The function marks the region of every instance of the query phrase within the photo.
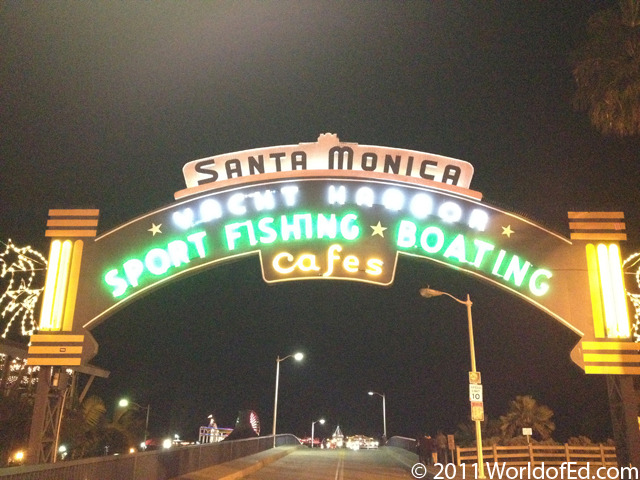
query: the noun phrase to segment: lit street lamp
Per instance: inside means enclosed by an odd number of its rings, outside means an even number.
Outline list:
[[[275,393],[273,423],[273,433],[272,431],[273,439],[273,447],[276,448],[276,430],[277,412],[278,396],[279,378],[280,362],[289,358],[292,357],[297,361],[303,360],[304,355],[300,352],[293,354],[289,355],[281,359],[278,355],[277,360],[276,379],[275,388]]]
[[[144,445],[143,449],[146,449],[146,443],[148,432],[149,417],[150,409],[150,405],[144,407],[134,402],[130,402],[130,401],[126,399],[122,399],[118,402],[120,407],[127,407],[130,403],[136,406],[141,409],[146,409],[146,417],[143,446]]]
[[[467,294],[467,300],[465,301],[460,300],[448,293],[428,288],[422,288],[420,291],[420,295],[426,298],[429,298],[442,295],[448,296],[461,304],[466,305],[468,317],[468,326],[470,347],[471,363],[472,374],[477,373],[476,366],[474,340],[471,309],[472,303],[469,294]],[[477,459],[479,470],[478,478],[485,478],[483,461],[482,440],[480,420],[475,420],[476,432],[476,437]]]
[[[320,419],[320,420],[312,422],[311,437],[311,448],[315,447],[314,446],[314,429],[315,423],[320,423],[322,426],[325,422],[325,420],[324,419]]]
[[[386,398],[385,394],[381,394],[377,392],[371,391],[367,392],[370,396],[377,395],[383,398],[383,429],[384,441],[386,442],[387,438],[386,421]]]

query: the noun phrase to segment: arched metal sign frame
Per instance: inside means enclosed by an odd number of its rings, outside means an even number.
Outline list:
[[[124,306],[155,289],[218,264],[249,255],[259,255],[264,281],[271,283],[300,280],[358,281],[383,286],[393,283],[398,255],[419,257],[480,278],[536,306],[582,337],[572,354],[572,360],[588,373],[640,374],[638,344],[632,341],[621,272],[618,242],[626,238],[620,212],[569,212],[572,237],[568,239],[526,218],[482,202],[482,194],[469,189],[474,167],[463,161],[421,152],[340,142],[336,135],[321,135],[318,142],[237,152],[188,162],[183,169],[187,188],[176,193],[176,201],[97,236],[98,210],[51,210],[47,236],[53,237],[39,333],[33,336],[28,363],[36,365],[75,365],[87,363],[98,350],[89,331]]]

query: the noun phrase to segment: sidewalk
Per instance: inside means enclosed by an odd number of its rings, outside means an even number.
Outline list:
[[[196,471],[171,479],[172,480],[234,480],[243,478],[253,473],[300,448],[299,446],[283,446],[266,450],[252,455],[209,467]]]

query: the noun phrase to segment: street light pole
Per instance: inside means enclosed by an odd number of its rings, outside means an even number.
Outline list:
[[[367,393],[370,395],[374,395],[374,394],[379,396],[382,397],[383,403],[383,434],[386,442],[387,438],[386,419],[386,395],[371,391]]]
[[[125,399],[121,399],[119,402],[119,406],[122,407],[126,407],[131,403],[131,404],[136,406],[141,409],[145,409],[146,411],[146,418],[144,436],[144,442],[143,442],[145,446],[144,448],[146,449],[146,442],[148,434],[148,429],[150,409],[150,405],[147,405],[147,407],[144,407],[134,402],[131,402],[129,400]]]
[[[469,293],[465,302],[448,293],[428,288],[424,288],[419,290],[422,297],[429,298],[442,295],[448,296],[461,304],[466,305],[468,317],[468,327],[470,348],[471,364],[471,369],[472,373],[477,374],[476,365],[474,339],[471,308],[472,304]],[[481,425],[479,420],[475,420],[477,458],[479,470],[478,471],[478,478],[482,479],[486,478],[484,472]]]
[[[312,422],[311,439],[311,448],[315,447],[314,446],[314,429],[315,423],[325,424],[325,420],[324,419],[320,419],[320,420]]]
[[[273,439],[273,448],[277,447],[276,446],[276,430],[277,416],[278,394],[279,382],[280,362],[288,358],[292,357],[299,362],[303,357],[303,353],[296,353],[287,356],[281,359],[278,355],[277,359],[276,378],[275,387],[274,412],[273,419],[273,427],[272,431]]]

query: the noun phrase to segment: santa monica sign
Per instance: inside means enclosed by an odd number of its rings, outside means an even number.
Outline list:
[[[336,135],[326,134],[313,143],[257,149],[211,157],[187,163],[183,169],[187,189],[175,193],[176,201],[97,236],[97,210],[51,210],[47,235],[53,238],[39,334],[32,337],[34,345],[46,345],[46,350],[33,349],[30,364],[69,365],[87,362],[97,350],[89,331],[125,305],[173,281],[223,262],[251,255],[259,256],[264,280],[269,283],[305,280],[355,281],[389,286],[395,278],[398,255],[408,255],[444,265],[487,281],[536,306],[582,337],[571,358],[590,373],[629,373],[640,366],[630,334],[624,291],[616,288],[620,261],[618,242],[625,234],[608,232],[611,221],[572,222],[572,238],[567,238],[523,217],[483,202],[481,193],[469,189],[474,169],[468,162],[421,152],[340,142]],[[607,356],[623,350],[634,350],[624,361]],[[569,215],[593,217],[594,213],[580,212]]]

